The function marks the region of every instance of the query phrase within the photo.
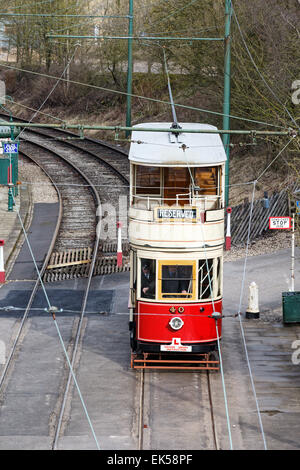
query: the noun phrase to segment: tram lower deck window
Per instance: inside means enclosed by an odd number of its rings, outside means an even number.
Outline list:
[[[186,264],[160,262],[159,269],[159,295],[160,299],[193,299],[195,290],[195,266],[193,262]]]
[[[198,275],[198,283],[199,283],[198,287],[199,299],[206,299],[211,298],[211,294],[213,291],[213,259],[205,259],[199,260]]]
[[[141,297],[151,299],[155,299],[156,287],[156,279],[155,260],[149,259],[141,259],[141,271],[140,275],[141,285]]]
[[[202,259],[198,261],[198,296],[199,300],[215,298],[222,295],[221,274],[222,266],[221,259],[220,257],[212,259]]]

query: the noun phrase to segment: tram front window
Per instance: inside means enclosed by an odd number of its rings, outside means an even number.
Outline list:
[[[194,272],[193,265],[165,264],[161,266],[160,273],[160,278],[161,298],[163,299],[180,298],[184,299],[189,298],[189,299],[193,298],[194,292]]]
[[[155,266],[155,260],[147,259],[141,259],[141,297],[150,299],[154,299],[155,297],[155,285],[156,281]]]
[[[160,195],[160,187],[161,183],[160,176],[160,167],[154,167],[135,165],[135,195]]]
[[[168,168],[164,168],[164,204],[171,206],[171,205],[178,204],[183,206],[189,203],[189,195],[190,175],[188,169],[184,167],[180,168],[172,167]]]
[[[218,195],[219,188],[218,187],[218,182],[220,167],[204,167],[200,168],[195,168],[195,185],[200,187],[199,195]]]

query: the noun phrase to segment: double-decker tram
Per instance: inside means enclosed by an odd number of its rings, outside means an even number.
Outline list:
[[[129,154],[130,166],[130,188],[129,233],[131,270],[129,303],[130,317],[129,325],[132,355],[131,364],[132,368],[218,368],[217,350],[221,332],[224,225],[224,192],[226,155],[219,133],[196,133],[197,130],[218,130],[213,126],[195,123],[180,123],[179,127],[183,132],[175,133],[171,123],[148,123],[134,126],[148,131],[134,130]],[[161,132],[160,129],[170,129],[170,132]]]

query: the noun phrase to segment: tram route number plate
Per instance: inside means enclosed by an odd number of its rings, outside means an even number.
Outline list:
[[[192,350],[192,346],[188,346],[184,345],[181,344],[181,339],[179,338],[173,338],[172,341],[172,343],[167,345],[162,345],[160,346],[160,350],[164,352],[170,352],[174,351],[179,352],[191,352]]]
[[[272,229],[291,229],[291,217],[269,217],[269,228]]]

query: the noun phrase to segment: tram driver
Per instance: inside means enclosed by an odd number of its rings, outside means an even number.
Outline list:
[[[155,275],[152,270],[149,262],[145,262],[142,264],[141,283],[141,288],[143,297],[150,298],[154,298],[155,296]]]
[[[173,293],[186,294],[188,289],[189,280],[176,265],[169,265],[167,266],[163,266],[162,277],[163,277],[162,284],[162,293],[166,293],[170,294]]]

